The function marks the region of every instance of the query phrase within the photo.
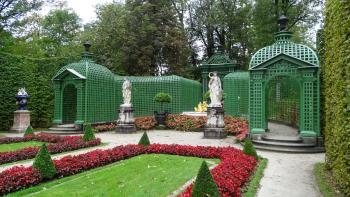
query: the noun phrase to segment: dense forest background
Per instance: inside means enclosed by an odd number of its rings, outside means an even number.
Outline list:
[[[282,15],[286,15],[290,20],[288,29],[294,32],[294,40],[315,47],[314,37],[310,32],[318,24],[322,24],[322,0],[316,0],[140,0],[126,0],[121,3],[115,2],[96,7],[96,20],[88,24],[82,24],[82,21],[74,11],[66,6],[65,1],[53,0],[0,0],[0,130],[7,130],[12,124],[13,112],[16,108],[14,97],[19,87],[26,87],[31,97],[29,108],[32,110],[32,124],[36,127],[46,127],[50,125],[53,111],[53,96],[51,79],[56,71],[65,64],[78,60],[83,49],[82,43],[87,40],[91,40],[95,61],[107,67],[116,74],[123,75],[169,75],[173,74],[197,80],[200,76],[199,67],[201,61],[214,54],[219,46],[227,54],[238,62],[240,70],[246,70],[248,66],[251,55],[260,48],[273,43],[274,39],[273,34],[278,31],[277,19]],[[41,15],[40,11],[44,6],[52,8],[46,15]]]

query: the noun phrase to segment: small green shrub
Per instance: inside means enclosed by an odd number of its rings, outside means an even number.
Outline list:
[[[160,103],[161,105],[161,109],[163,112],[163,107],[164,103],[170,103],[172,99],[173,98],[169,95],[171,94],[161,92],[159,93],[157,93],[154,98],[154,101]]]
[[[33,168],[37,169],[40,173],[43,179],[50,179],[54,177],[56,173],[56,169],[51,158],[50,154],[47,149],[46,144],[43,144],[40,149],[37,155],[36,156],[33,164]]]
[[[94,140],[96,139],[93,132],[91,125],[92,124],[87,124],[86,126],[85,124],[84,133],[83,140],[86,141]]]
[[[204,197],[208,196],[213,197],[219,197],[220,195],[216,183],[215,183],[208,167],[205,161],[203,161],[194,184],[192,191],[192,197]]]
[[[163,103],[170,103],[172,99],[170,95],[171,94],[161,92],[156,94],[154,99],[156,102]]]
[[[250,139],[246,138],[248,139],[245,139],[244,144],[243,152],[248,155],[250,155],[256,158],[257,160],[258,158],[258,156],[254,146],[253,145]]]
[[[25,131],[24,136],[30,135],[34,135],[34,131],[31,125],[29,125]]]
[[[146,132],[144,132],[138,144],[141,145],[146,146],[150,145],[150,141]]]

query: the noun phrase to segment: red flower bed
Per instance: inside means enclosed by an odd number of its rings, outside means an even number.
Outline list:
[[[55,135],[45,134],[40,133],[36,135],[32,135],[20,138],[15,138],[13,139],[9,138],[3,142],[10,143],[12,140],[12,143],[16,142],[33,141],[38,141],[51,143],[47,147],[50,153],[58,153],[75,150],[87,147],[95,146],[101,143],[100,139],[85,142],[81,136],[63,136],[65,137]],[[40,148],[38,147],[28,147],[16,151],[2,152],[0,154],[0,164],[18,161],[21,160],[30,159],[35,157]]]
[[[144,130],[148,130],[153,129],[156,125],[156,121],[153,116],[144,116],[146,117],[141,117],[135,118],[135,126],[139,129]]]
[[[204,128],[207,118],[203,116],[199,116],[197,117],[185,115],[179,115],[171,114],[167,116],[166,125],[169,128],[184,131],[195,131],[199,129]]]
[[[135,145],[118,146],[112,149],[104,150],[97,150],[74,156],[67,156],[54,161],[57,171],[57,177],[62,177],[71,175],[101,166],[142,154],[154,153],[161,154],[168,154],[209,158],[217,158],[221,159],[221,163],[211,171],[222,195],[223,196],[240,196],[241,187],[247,182],[257,163],[256,159],[250,156],[246,155],[241,151],[235,148],[229,147],[212,147],[196,146],[170,145],[153,144],[147,147]],[[31,167],[27,168],[23,167],[15,167],[0,173],[0,196],[20,189],[29,187],[40,183],[42,180],[38,172]],[[191,192],[191,185],[182,195],[180,196],[190,196]]]
[[[96,132],[101,132],[115,130],[116,128],[116,123],[106,123],[104,124],[94,125],[93,128],[95,131]]]
[[[248,133],[249,128],[248,127],[248,121],[244,119],[240,118],[236,118],[231,116],[226,116],[224,117],[225,125],[225,131],[229,133],[229,134],[233,134],[236,135],[236,138],[242,141],[244,139],[245,139]]]

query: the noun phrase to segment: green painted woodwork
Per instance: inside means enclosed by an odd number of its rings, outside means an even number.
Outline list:
[[[212,56],[201,64],[200,66],[202,78],[202,92],[204,93],[208,91],[208,83],[209,79],[208,74],[215,71],[217,72],[219,77],[220,77],[221,81],[223,81],[225,76],[230,73],[234,72],[234,68],[237,66],[237,62],[235,60],[231,60],[227,55],[219,51],[220,52],[217,52]]]
[[[251,58],[249,73],[250,73],[249,92],[250,134],[262,134],[268,129],[267,126],[268,119],[278,120],[299,126],[299,130],[302,137],[311,137],[320,136],[320,105],[319,96],[320,92],[319,77],[319,61],[315,52],[310,48],[306,46],[292,42],[290,39],[292,35],[290,32],[283,31],[276,34],[276,42],[272,45],[261,49]],[[279,96],[275,96],[278,92]]]
[[[225,112],[226,114],[235,116],[248,118],[249,116],[248,110],[249,102],[249,72],[235,72],[227,75],[224,78],[223,84],[225,96],[224,105]]]
[[[64,95],[64,90],[66,86],[74,86],[76,89],[76,108],[71,110],[76,110],[76,117],[74,122],[77,124],[103,122],[115,120],[116,116],[117,105],[122,101],[116,97],[116,84],[114,78],[115,77],[113,73],[105,67],[94,63],[88,56],[84,56],[80,62],[69,64],[59,70],[53,79],[55,91],[55,104],[54,123],[59,124],[64,123],[64,120],[69,116],[64,109],[64,98],[69,97]]]
[[[153,114],[154,111],[162,111],[160,104],[154,101],[154,98],[157,93],[162,92],[170,94],[172,98],[171,102],[164,104],[164,109],[171,113],[180,113],[184,111],[193,111],[193,109],[201,100],[201,84],[196,81],[173,75],[172,76],[150,77],[128,77],[132,84],[132,102],[134,109],[135,116],[141,116]],[[121,89],[124,78],[117,76],[116,79],[118,85],[116,90],[119,97],[121,98]]]
[[[85,54],[80,62],[69,64],[60,69],[53,78],[55,99],[54,124],[73,123],[77,124],[109,122],[117,120],[119,106],[122,104],[122,84],[125,77],[115,75],[104,66],[96,64],[91,60],[89,55]],[[172,113],[179,113],[185,111],[192,111],[194,107],[201,101],[201,86],[199,82],[172,75],[174,76],[150,77],[128,77],[132,83],[132,101],[136,116],[152,115],[155,110],[160,110],[160,105],[154,101],[154,97],[157,93],[162,92],[169,93],[172,97],[171,103],[165,104],[164,108]]]
[[[69,84],[64,88],[63,93],[63,104],[62,109],[63,107],[63,112],[64,116],[62,118],[63,123],[74,123],[74,122],[76,119],[76,114],[77,96],[77,90],[74,85],[70,84]]]

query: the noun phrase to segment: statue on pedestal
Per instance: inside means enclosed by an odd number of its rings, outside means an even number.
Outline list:
[[[205,126],[204,133],[204,137],[207,138],[211,138],[218,139],[226,137],[226,133],[224,130],[225,125],[224,120],[224,110],[221,102],[223,93],[221,82],[220,78],[217,76],[217,72],[212,72],[214,73],[209,73],[209,76],[210,80],[208,85],[209,89],[210,96],[211,102],[208,107],[207,110],[207,116],[208,118]]]
[[[120,105],[119,114],[119,119],[118,117],[116,132],[121,133],[131,133],[136,131],[135,122],[133,114],[133,109],[131,101],[131,93],[132,85],[130,81],[126,76],[124,80],[122,87],[123,102],[124,103]]]

